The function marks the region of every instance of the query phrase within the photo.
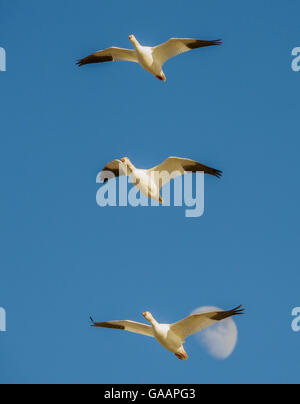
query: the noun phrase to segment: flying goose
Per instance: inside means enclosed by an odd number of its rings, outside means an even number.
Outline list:
[[[187,172],[193,172],[191,173],[202,172],[220,178],[222,175],[222,171],[214,169],[190,159],[175,157],[170,157],[161,164],[150,169],[137,169],[132,163],[128,157],[126,157],[119,160],[114,160],[105,166],[99,177],[103,183],[114,177],[124,176],[130,176],[133,183],[139,190],[142,194],[163,204],[163,200],[160,194],[160,189],[169,181]]]
[[[183,360],[188,359],[188,356],[183,347],[186,338],[201,331],[217,322],[221,321],[230,317],[243,314],[244,310],[241,305],[232,310],[228,311],[213,312],[204,314],[193,314],[183,320],[173,324],[162,324],[158,323],[150,312],[146,312],[142,314],[144,317],[151,325],[125,320],[127,321],[113,321],[97,323],[91,318],[93,328],[94,327],[110,328],[113,329],[122,330],[147,336],[156,338],[159,343],[169,351],[175,354],[178,359]]]
[[[114,47],[99,51],[89,56],[78,61],[77,63],[80,67],[84,65],[98,63],[117,61],[125,61],[139,63],[144,69],[152,74],[162,81],[166,82],[166,77],[162,69],[167,60],[185,52],[198,48],[204,47],[221,45],[221,40],[216,40],[210,41],[194,39],[177,38],[173,38],[163,44],[153,47],[142,46],[135,37],[134,35],[130,35],[129,38],[135,49],[133,50]]]

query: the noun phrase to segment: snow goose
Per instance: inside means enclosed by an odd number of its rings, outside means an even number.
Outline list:
[[[112,177],[129,176],[134,185],[138,188],[141,193],[148,197],[161,203],[163,202],[160,192],[161,188],[169,181],[187,172],[193,173],[200,172],[214,176],[218,178],[222,177],[222,171],[214,169],[190,159],[175,157],[170,157],[161,164],[150,169],[137,169],[132,163],[128,157],[126,157],[119,160],[114,160],[108,164],[106,166],[101,173],[100,176],[101,181],[105,183]]]
[[[77,63],[80,67],[84,65],[98,63],[117,61],[125,61],[139,63],[144,69],[152,74],[162,81],[166,82],[166,77],[163,71],[163,66],[167,60],[185,52],[202,47],[214,46],[221,45],[221,40],[215,40],[211,41],[183,38],[173,38],[163,44],[153,47],[142,46],[135,37],[134,35],[130,35],[129,38],[135,50],[133,50],[114,47],[99,51],[89,56],[78,61]]]
[[[98,327],[122,330],[147,336],[156,338],[159,343],[169,351],[175,354],[178,359],[183,360],[188,359],[188,356],[184,349],[183,345],[185,342],[186,338],[203,330],[218,322],[234,316],[243,314],[244,309],[240,306],[230,311],[223,311],[200,314],[193,314],[183,320],[173,324],[160,324],[149,311],[143,313],[144,318],[151,324],[149,325],[131,321],[113,321],[97,323],[91,318],[93,328],[94,327]]]

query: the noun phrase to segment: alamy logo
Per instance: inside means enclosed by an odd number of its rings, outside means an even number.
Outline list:
[[[6,52],[4,48],[0,47],[0,70],[1,72],[5,72],[6,70]]]
[[[0,332],[6,332],[6,313],[5,309],[4,309],[0,307]]]
[[[300,47],[293,48],[292,55],[294,58],[292,62],[292,70],[295,72],[299,72],[300,70]]]
[[[143,183],[135,178],[124,176],[117,179],[111,171],[102,172],[97,177],[96,183],[104,183],[97,192],[96,200],[99,207],[124,207],[128,206],[137,207],[153,207],[161,205],[165,207],[180,207],[184,206],[189,209],[185,209],[185,216],[189,218],[196,218],[201,217],[204,213],[204,172],[197,172],[195,176],[191,175],[179,176],[177,171],[173,173],[165,172],[153,172],[149,178],[145,178]],[[174,180],[174,189],[173,196],[171,199],[171,180]],[[129,178],[135,186],[128,191],[129,185]],[[162,180],[164,187],[158,186]]]
[[[292,322],[292,330],[295,332],[299,332],[300,330],[300,307],[295,307],[292,312],[292,316],[295,317],[293,321]]]

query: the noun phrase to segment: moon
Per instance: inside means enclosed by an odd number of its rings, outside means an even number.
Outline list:
[[[215,358],[220,360],[224,360],[228,358],[233,352],[236,346],[238,338],[238,330],[236,325],[232,318],[230,318],[217,323],[195,335],[197,339],[201,345],[209,354]],[[224,310],[217,307],[211,306],[204,306],[194,310],[193,314],[199,314],[220,311]]]

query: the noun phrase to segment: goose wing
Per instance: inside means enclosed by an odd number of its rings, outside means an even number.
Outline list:
[[[102,50],[90,55],[89,56],[78,61],[77,63],[80,67],[84,65],[98,63],[118,61],[123,61],[134,62],[138,63],[138,59],[135,51],[134,50],[112,47],[105,50]]]
[[[222,171],[206,166],[196,161],[190,159],[175,157],[170,157],[159,165],[148,170],[148,174],[153,176],[154,180],[159,181],[160,188],[168,182],[178,176],[182,175],[186,172],[194,172],[192,173],[200,172],[204,172],[205,174],[209,174],[219,178],[222,176]]]
[[[113,178],[122,176],[126,176],[127,174],[124,168],[124,166],[120,160],[113,160],[113,161],[107,164],[102,171],[100,175],[100,178],[101,182],[105,183],[109,180]]]
[[[188,337],[203,330],[204,329],[218,322],[236,315],[240,315],[244,313],[242,306],[239,306],[234,309],[229,311],[224,311],[207,313],[203,314],[194,314],[172,325],[171,326],[171,330],[184,341]]]
[[[91,317],[92,325],[93,327],[106,328],[121,330],[124,330],[129,332],[143,335],[151,337],[154,337],[153,330],[151,326],[145,324],[127,320],[121,321],[113,321],[97,323],[93,321]]]
[[[178,55],[189,51],[195,49],[203,47],[221,45],[221,40],[208,41],[204,40],[193,39],[183,38],[173,38],[160,45],[156,46],[153,50],[153,54],[155,59],[163,66],[166,61]]]

